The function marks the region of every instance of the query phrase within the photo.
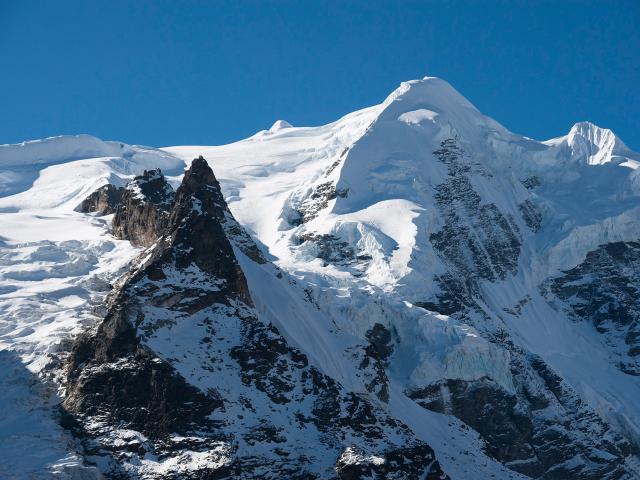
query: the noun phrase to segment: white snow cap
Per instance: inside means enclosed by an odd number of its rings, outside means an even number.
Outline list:
[[[470,102],[445,80],[435,77],[426,77],[404,82],[385,99],[379,107],[378,121],[397,120],[406,124],[426,127],[430,130],[432,138],[440,138],[449,136],[460,135],[472,143],[480,141],[492,132],[506,139],[512,139],[512,134],[497,122],[478,111],[474,105]]]
[[[628,149],[625,144],[616,136],[612,130],[600,127],[590,122],[579,122],[574,125],[567,136],[567,142],[573,153],[573,158],[585,159],[587,164],[595,165],[607,163],[611,161],[613,156],[620,151]]]
[[[102,157],[120,156],[125,146],[118,142],[106,142],[89,135],[82,134],[73,136],[67,135],[59,136],[13,144],[0,145],[0,167],[35,165],[58,162],[67,162],[80,159]]]
[[[290,123],[285,120],[279,119],[280,120],[276,120],[269,130],[269,132],[276,132],[280,130],[293,127]]]

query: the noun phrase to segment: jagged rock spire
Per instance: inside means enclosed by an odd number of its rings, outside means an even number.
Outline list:
[[[227,215],[232,218],[222,194],[218,181],[204,158],[200,156],[193,161],[190,167],[185,173],[182,183],[176,193],[175,203],[170,213],[167,239],[161,248],[171,251],[176,267],[185,268],[194,263],[202,271],[215,276],[223,281],[222,289],[228,294],[238,295],[246,304],[252,304],[244,276],[238,264],[223,225]]]

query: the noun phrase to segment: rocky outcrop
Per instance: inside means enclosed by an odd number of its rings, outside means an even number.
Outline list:
[[[532,190],[536,188],[541,185],[541,181],[540,181],[539,177],[535,176],[528,177],[522,180],[521,182],[524,187],[529,190]]]
[[[116,320],[107,317],[96,335],[81,337],[75,345],[68,367],[70,389],[65,399],[64,408],[71,412],[81,413],[83,418],[97,418],[110,423],[125,423],[128,427],[153,438],[161,438],[176,432],[186,433],[193,424],[205,425],[209,423],[207,418],[215,409],[223,406],[215,396],[206,395],[187,383],[171,366],[134,340],[129,343],[121,337],[133,335],[132,325],[122,325],[127,330],[111,338]]]
[[[340,480],[359,480],[372,479],[379,480],[395,478],[410,479],[439,480],[448,478],[435,460],[426,471],[415,466],[421,464],[421,458],[432,458],[432,452],[422,444],[417,446],[409,446],[388,452],[384,458],[372,456],[367,456],[353,449],[347,449],[340,457],[336,465],[336,471]]]
[[[339,197],[345,199],[348,195],[348,189],[337,189],[334,183],[330,181],[316,185],[300,200],[295,202],[292,208],[293,214],[287,221],[292,225],[296,226],[310,221],[317,216],[320,211],[328,207],[329,202]]]
[[[357,258],[357,254],[356,250],[353,246],[334,235],[330,234],[318,234],[308,233],[300,236],[297,240],[301,243],[305,243],[313,249],[314,256],[322,260],[325,266],[329,264],[341,265],[345,266],[354,263]]]
[[[385,403],[389,401],[389,381],[387,376],[386,369],[389,365],[389,361],[394,349],[391,333],[388,328],[377,322],[366,332],[365,336],[368,341],[368,345],[363,349],[363,354],[359,364],[359,369],[366,377],[366,387],[368,391],[375,394],[379,399]]]
[[[82,438],[86,449],[109,465],[104,472],[112,478],[181,479],[283,478],[300,479],[323,478],[359,479],[372,478],[446,478],[430,448],[370,397],[349,391],[317,369],[301,351],[291,347],[274,326],[259,319],[236,253],[255,252],[228,210],[215,177],[203,158],[194,160],[175,196],[163,233],[130,272],[123,277],[109,299],[107,316],[96,328],[77,339],[67,362],[65,407],[68,426]],[[366,350],[369,360],[383,365],[391,351],[387,330],[375,326],[368,336],[370,344]],[[253,260],[258,264],[266,262],[260,255]]]
[[[541,228],[543,216],[539,208],[530,200],[526,200],[519,204],[518,208],[525,222],[531,231],[536,232]]]
[[[82,213],[97,213],[100,215],[105,215],[114,213],[122,198],[125,189],[121,187],[117,188],[111,184],[106,184],[96,190],[83,200],[80,205],[75,210]]]
[[[602,420],[540,357],[528,354],[503,337],[500,342],[510,353],[514,389],[509,391],[488,377],[476,380],[447,379],[427,386],[410,390],[407,394],[424,408],[455,416],[478,432],[486,443],[487,452],[510,468],[530,477],[550,480],[573,479],[612,479],[625,478],[625,458],[632,452],[632,446]]]
[[[583,262],[547,283],[548,298],[560,308],[567,310],[574,320],[590,322],[609,346],[611,351],[617,359],[618,368],[629,375],[640,376],[640,242],[615,242],[603,245],[587,254]]]
[[[120,204],[116,208],[112,226],[114,235],[119,238],[131,241],[135,245],[147,247],[153,244],[167,229],[169,221],[169,213],[174,201],[174,190],[166,180],[160,169],[144,171],[141,176],[135,177],[125,188]]]

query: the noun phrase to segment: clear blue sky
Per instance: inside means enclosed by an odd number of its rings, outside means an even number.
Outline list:
[[[487,0],[435,2],[321,1],[88,1],[0,1],[0,144],[54,135],[88,133],[107,139],[157,146],[180,144],[220,144],[244,138],[282,118],[296,125],[316,125],[330,122],[353,110],[378,103],[402,81],[427,75],[445,78],[482,111],[516,132],[540,139],[565,134],[575,121],[587,120],[612,129],[633,148],[640,149],[640,0],[539,2],[492,2]]]

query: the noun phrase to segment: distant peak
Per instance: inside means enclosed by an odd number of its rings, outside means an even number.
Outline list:
[[[608,135],[614,133],[609,129],[600,127],[591,122],[587,121],[583,121],[574,124],[570,130],[569,135],[591,136],[598,135]]]
[[[293,127],[290,123],[285,120],[279,119],[280,120],[276,120],[269,130],[269,132],[276,132],[280,130]]]
[[[616,136],[612,130],[600,127],[588,121],[575,123],[567,136],[567,144],[571,148],[573,158],[585,160],[589,164],[602,164],[610,162],[616,152],[627,149],[624,143]]]

